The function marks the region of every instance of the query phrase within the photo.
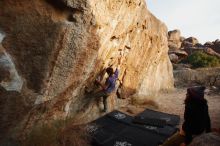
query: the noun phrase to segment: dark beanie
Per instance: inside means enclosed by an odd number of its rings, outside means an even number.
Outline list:
[[[112,67],[108,67],[106,70],[107,73],[111,75],[114,73],[113,68]]]
[[[205,86],[192,86],[194,87],[187,88],[187,92],[190,97],[193,98],[200,99],[204,99],[204,92],[206,88]]]

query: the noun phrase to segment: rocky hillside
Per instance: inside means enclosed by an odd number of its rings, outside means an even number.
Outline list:
[[[46,120],[61,119],[68,117],[73,117],[81,122],[85,122],[100,116],[99,105],[85,93],[85,87],[91,91],[94,87],[94,80],[104,68],[117,63],[118,58],[122,58],[123,61],[120,67],[120,74],[119,78],[120,82],[117,92],[121,98],[128,98],[135,94],[135,98],[142,97],[153,97],[160,90],[168,90],[173,88],[173,82],[172,67],[167,54],[168,50],[167,33],[167,29],[165,25],[156,18],[148,11],[144,0],[126,0],[122,1],[114,0],[31,0],[22,0],[16,1],[12,0],[2,0],[0,3],[0,30],[4,31],[5,37],[2,43],[4,50],[4,55],[8,56],[14,69],[13,73],[17,73],[18,80],[9,80],[8,83],[19,81],[19,85],[18,92],[29,99],[32,107],[25,119],[17,122],[22,122],[23,127],[22,130],[27,129],[32,125]],[[115,94],[109,100],[108,104],[111,110],[117,106],[115,100]],[[2,62],[0,65],[5,66]],[[4,88],[8,89],[6,85]]]
[[[177,87],[186,87],[194,85],[202,85],[209,86],[213,88],[220,89],[220,76],[219,72],[220,56],[219,52],[220,46],[220,40],[216,40],[212,42],[207,42],[203,44],[199,43],[198,39],[194,37],[185,38],[181,36],[181,34],[180,30],[174,30],[168,32],[168,40],[169,52],[169,56],[173,64],[174,71],[175,85]],[[215,67],[204,67],[205,65],[209,66],[207,65],[210,64],[210,66],[215,65]],[[192,62],[186,62],[190,60]],[[198,66],[192,66],[196,64]],[[201,54],[196,54],[196,53],[200,53]],[[192,57],[194,54],[194,58]],[[199,69],[194,69],[197,68]]]
[[[199,51],[204,52],[208,54],[214,56],[218,56],[216,57],[220,58],[220,40],[218,39],[212,42],[207,42],[203,44],[199,43],[198,39],[194,37],[184,38],[186,37],[181,36],[181,34],[180,30],[173,30],[168,32],[168,39],[169,53],[171,61],[175,63],[188,56],[189,55],[193,54],[195,52]]]

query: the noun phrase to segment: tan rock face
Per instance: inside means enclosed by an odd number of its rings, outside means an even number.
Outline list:
[[[166,31],[166,26],[160,22],[146,9],[145,2],[141,0],[137,1],[95,1],[91,1],[91,6],[94,10],[93,11],[95,16],[96,24],[98,28],[97,32],[101,39],[100,42],[100,48],[98,54],[99,59],[104,61],[104,65],[110,64],[119,57],[123,57],[125,61],[121,68],[121,74],[120,79],[123,85],[123,96],[128,96],[136,92],[143,94],[149,94],[153,91],[157,91],[164,88],[172,88],[172,69],[169,63],[167,53],[168,49],[167,46]],[[104,10],[105,15],[102,14]]]
[[[174,50],[179,50],[181,46],[182,42],[181,34],[180,30],[171,30],[173,31],[169,31],[168,34],[168,43],[169,49],[173,51]]]
[[[166,26],[157,19],[148,11],[144,0],[44,0],[22,0],[18,1],[8,0],[2,0],[0,3],[0,28],[7,34],[2,44],[6,50],[12,57],[20,76],[22,76],[28,88],[39,94],[38,98],[43,98],[50,99],[50,102],[45,102],[45,105],[48,110],[45,118],[50,116],[54,118],[70,115],[74,116],[81,111],[82,107],[93,101],[85,99],[84,88],[86,85],[89,89],[93,88],[93,82],[101,70],[117,62],[118,58],[122,58],[123,61],[120,67],[120,75],[119,79],[121,83],[120,90],[121,96],[126,98],[134,94],[141,95],[152,96],[158,91],[164,89],[173,89],[173,82],[172,67],[168,57],[168,53],[167,30]],[[97,109],[97,105],[93,104],[89,113]],[[114,108],[115,102],[111,101],[109,106]]]

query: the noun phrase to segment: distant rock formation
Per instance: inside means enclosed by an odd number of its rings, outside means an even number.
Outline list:
[[[144,0],[129,0],[121,1],[115,0],[109,1],[91,0],[32,0],[26,1],[2,0],[0,3],[0,29],[4,31],[6,36],[2,43],[7,53],[11,56],[16,68],[24,83],[22,87],[21,93],[31,90],[36,97],[36,104],[33,110],[29,113],[24,125],[28,128],[36,122],[45,120],[65,118],[69,116],[77,118],[82,122],[88,121],[93,119],[100,115],[99,108],[95,101],[87,98],[85,94],[85,87],[92,89],[95,78],[99,75],[100,71],[116,62],[119,57],[125,59],[121,66],[119,79],[121,83],[118,90],[121,97],[126,98],[134,94],[143,95],[142,97],[153,97],[160,90],[168,90],[173,88],[173,82],[172,67],[168,55],[167,29],[165,25],[156,18],[148,11]],[[115,108],[115,95],[110,98],[108,103],[111,110]]]
[[[174,70],[175,86],[178,87],[186,87],[196,85],[204,85],[208,87],[212,87],[213,86],[218,87],[219,90],[220,88],[220,76],[219,71],[220,73],[220,69],[219,67],[217,68],[201,68],[197,69],[181,68]]]
[[[169,50],[170,50],[174,51],[179,49],[181,46],[183,39],[182,41],[180,30],[172,30],[174,31],[169,31],[168,34],[168,44]]]
[[[210,48],[211,48],[216,52],[220,54],[220,40],[218,39],[212,42],[207,42],[203,45]]]
[[[182,43],[181,47],[192,47],[198,44],[200,42],[196,39],[198,38],[193,37],[189,37],[189,38],[184,39]]]
[[[168,39],[169,55],[172,62],[175,63],[179,62],[179,61],[197,51],[201,51],[206,53],[210,55],[216,56],[220,58],[220,40],[216,39],[218,40],[211,42],[207,42],[203,45],[204,44],[199,43],[198,39],[194,37],[185,38],[181,36],[181,34],[180,30],[173,30],[168,32]]]

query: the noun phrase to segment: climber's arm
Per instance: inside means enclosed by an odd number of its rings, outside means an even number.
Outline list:
[[[96,81],[95,81],[103,90],[107,89],[108,85],[109,87],[108,83],[107,83],[103,85],[100,81],[96,79]]]

